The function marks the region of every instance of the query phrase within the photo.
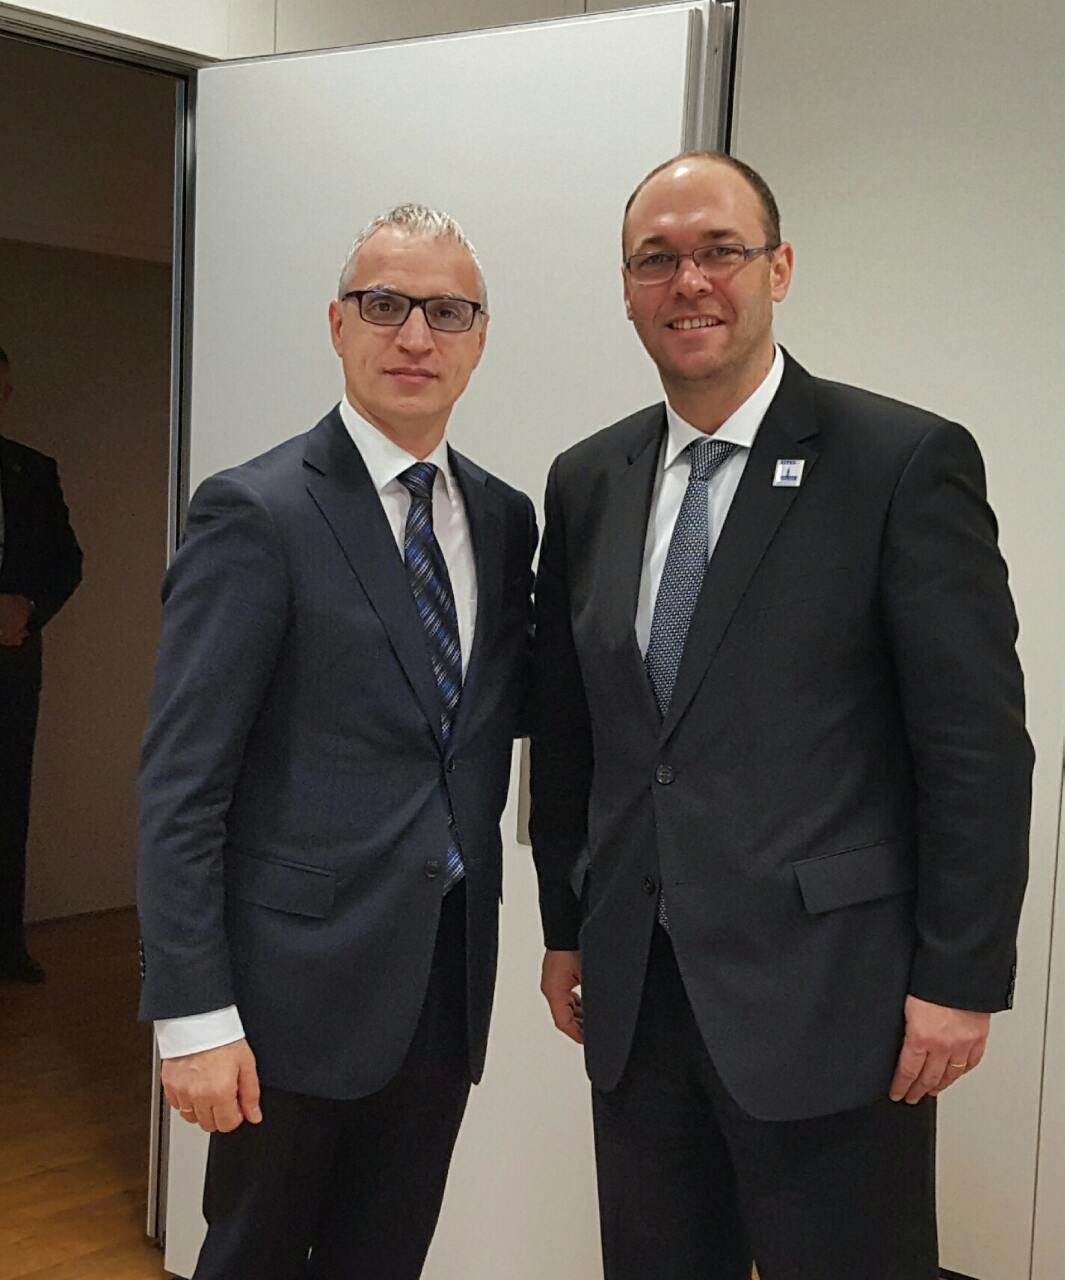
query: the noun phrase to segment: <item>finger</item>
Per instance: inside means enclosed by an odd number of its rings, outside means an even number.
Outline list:
[[[908,1043],[904,1043],[889,1090],[889,1097],[896,1102],[901,1101],[920,1074],[928,1051],[916,1049]]]
[[[231,1132],[240,1126],[245,1119],[235,1093],[232,1097],[221,1099],[216,1099],[211,1109],[215,1125],[218,1131],[225,1133]]]
[[[968,1063],[959,1059],[948,1061],[942,1077],[938,1085],[929,1091],[930,1096],[937,1097],[965,1074],[968,1068]]]
[[[943,1078],[949,1057],[945,1050],[927,1054],[924,1065],[916,1080],[912,1082],[903,1100],[910,1105],[915,1105],[932,1090],[938,1087]]]
[[[192,1119],[205,1132],[212,1133],[217,1130],[213,1108],[209,1102],[192,1100],[191,1104],[194,1110],[194,1117],[185,1117]]]
[[[583,1043],[582,1023],[575,1016],[572,995],[566,997],[549,999],[549,1003],[554,1023],[557,1029],[579,1044]]]
[[[979,1066],[985,1055],[987,1044],[987,1040],[983,1039],[973,1046],[968,1056],[967,1069],[970,1072]],[[959,1060],[961,1056],[959,1053]]]
[[[260,1087],[256,1069],[253,1059],[248,1066],[242,1068],[238,1077],[238,1086],[237,1101],[243,1118],[254,1124],[261,1122],[262,1116],[260,1105]]]
[[[191,1101],[178,1099],[174,1103],[176,1109],[183,1120],[193,1125],[197,1124],[196,1110]]]

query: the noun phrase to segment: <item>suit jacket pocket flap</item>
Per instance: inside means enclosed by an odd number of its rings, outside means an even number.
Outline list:
[[[817,914],[913,890],[916,883],[916,866],[911,843],[905,840],[895,840],[850,849],[803,860],[793,864],[805,908],[809,913]]]
[[[331,912],[334,899],[336,878],[333,872],[296,863],[279,861],[251,855],[230,849],[225,856],[227,894],[260,906],[300,915],[323,918]]]

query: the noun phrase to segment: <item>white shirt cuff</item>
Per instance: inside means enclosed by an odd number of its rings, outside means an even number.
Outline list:
[[[166,1059],[178,1057],[219,1047],[244,1038],[244,1030],[236,1005],[204,1013],[174,1018],[156,1020],[154,1024],[161,1058]]]

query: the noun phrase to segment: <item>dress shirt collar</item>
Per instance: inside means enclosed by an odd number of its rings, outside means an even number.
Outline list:
[[[774,360],[764,380],[741,406],[713,434],[714,439],[729,442],[748,449],[752,447],[763,418],[779,387],[785,366],[781,349],[776,347]],[[693,441],[707,439],[707,433],[700,431],[682,418],[667,401],[666,408],[668,430],[663,461],[663,469],[673,465]]]
[[[363,459],[375,488],[380,495],[391,482],[399,483],[398,477],[418,459],[392,441],[358,412],[344,395],[339,404],[340,416],[348,433]],[[455,483],[449,461],[446,435],[424,460],[436,465],[442,478],[448,499],[453,501]]]

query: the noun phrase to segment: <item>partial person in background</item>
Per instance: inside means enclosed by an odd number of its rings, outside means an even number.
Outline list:
[[[203,1207],[209,1226],[195,1280],[418,1278],[437,1221],[449,1163],[470,1087],[482,1073],[494,985],[502,869],[500,831],[529,647],[535,518],[530,500],[449,447],[444,428],[484,349],[488,320],[485,285],[473,248],[452,218],[421,206],[403,206],[373,221],[355,241],[329,312],[331,337],[346,380],[343,398],[312,430],[202,484],[189,508],[186,539],[165,580],[162,637],[141,774],[139,902],[146,964],[141,1016],[156,1019],[166,1097],[186,1119],[212,1134]]]
[[[23,920],[33,752],[37,727],[42,670],[42,630],[69,598],[81,580],[82,553],[72,530],[54,459],[0,435],[0,980],[40,983],[45,973],[26,951]],[[14,393],[11,364],[6,353],[0,348],[0,427]]]
[[[981,1063],[992,1013],[1013,1003],[1016,934],[1026,875],[1032,761],[1013,608],[977,444],[962,426],[897,401],[811,376],[773,341],[773,307],[786,298],[794,265],[772,193],[756,171],[728,156],[695,152],[666,161],[635,189],[622,223],[626,313],[659,371],[666,399],[592,436],[557,459],[547,485],[544,541],[538,573],[531,822],[547,944],[542,985],[558,1028],[584,1043],[593,1092],[603,1244],[607,1280],[746,1280],[756,1258],[763,1280],[934,1280],[938,1273],[934,1189],[935,1098]]]

